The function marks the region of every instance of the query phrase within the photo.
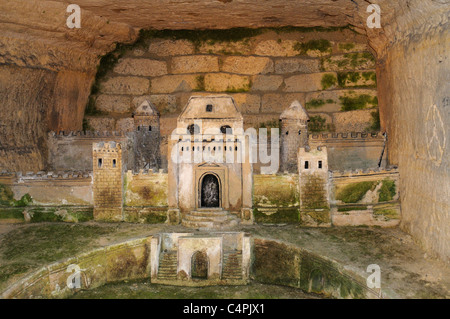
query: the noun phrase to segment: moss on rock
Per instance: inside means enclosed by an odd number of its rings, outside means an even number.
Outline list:
[[[369,181],[365,182],[354,183],[347,185],[341,189],[337,192],[336,199],[341,201],[345,203],[356,203],[360,201],[369,190],[373,190],[378,183],[377,181]]]
[[[324,74],[321,80],[322,89],[325,90],[334,86],[337,82],[337,80],[334,74],[326,73],[328,74]]]
[[[269,213],[257,208],[253,208],[254,218],[256,223],[269,224],[292,223],[297,223],[300,221],[299,216],[299,209],[294,207],[290,208],[279,208],[275,210],[275,212],[272,211]]]
[[[395,181],[388,179],[384,179],[386,180],[383,180],[381,188],[379,190],[379,197],[378,201],[381,202],[389,201],[393,200],[393,199],[396,194],[396,188]]]
[[[324,52],[329,52],[331,48],[331,43],[329,40],[323,39],[318,39],[316,40],[311,40],[307,42],[303,43],[298,42],[294,44],[294,50],[299,51],[301,55],[305,55],[309,52],[307,51],[317,50],[323,53]]]

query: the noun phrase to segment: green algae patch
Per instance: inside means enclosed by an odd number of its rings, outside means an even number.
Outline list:
[[[377,181],[369,181],[365,182],[353,183],[348,185],[337,191],[336,199],[341,201],[345,203],[356,203],[360,201],[369,190],[373,190],[378,183]]]
[[[372,119],[371,120],[371,125],[368,127],[367,127],[366,131],[378,132],[380,130],[381,126],[380,119],[379,110],[378,110],[371,112],[371,114]]]
[[[167,207],[126,207],[124,213],[124,220],[131,223],[152,224],[162,224],[166,222],[167,218]]]
[[[335,101],[331,99],[324,100],[322,99],[311,99],[310,101],[306,102],[305,107],[306,105],[306,109],[313,109],[318,108],[326,104],[331,104],[335,103]]]
[[[311,253],[301,250],[300,283],[300,288],[306,292],[311,292],[324,295],[325,296],[338,295],[342,298],[354,298],[358,299],[365,298],[364,283],[363,283],[343,272],[337,264],[332,261],[321,258]]]
[[[339,45],[339,49],[342,50],[348,51],[353,49],[355,46],[355,44],[353,43],[340,43]]]
[[[167,192],[167,175],[163,174],[150,174],[144,175],[128,176],[126,185],[125,186],[125,205],[131,207],[135,206],[138,207],[163,207],[167,206],[168,195]]]
[[[266,210],[259,208],[254,208],[253,210],[254,218],[256,223],[265,224],[296,224],[300,222],[299,215],[299,209],[294,207],[290,208],[280,208],[273,210]]]
[[[139,214],[140,222],[147,224],[160,224],[165,223],[165,222],[167,218],[167,209],[151,209],[150,211],[146,212],[140,212]]]
[[[399,214],[398,209],[375,209],[373,214],[376,216],[380,216],[384,217],[385,220],[398,219],[400,218]]]
[[[386,179],[382,181],[382,185],[380,189],[379,190],[379,197],[378,202],[392,201],[396,194],[396,188],[395,181],[388,179]]]
[[[0,224],[7,223],[20,223],[25,222],[24,216],[23,213],[24,209],[22,208],[4,207],[0,207]]]
[[[356,53],[348,53],[341,55],[334,55],[329,57],[325,57],[321,59],[322,70],[336,71],[341,70],[354,70],[358,69],[363,70],[369,70],[375,68],[375,59],[371,53],[367,52],[358,52]]]
[[[301,188],[302,197],[303,199],[301,205],[302,210],[328,209],[328,202],[326,198],[326,181],[322,177],[315,174],[304,176],[305,181]]]
[[[298,184],[298,175],[254,175],[254,190],[253,201],[255,207],[290,207],[299,205]]]
[[[75,255],[85,249],[87,244],[90,244],[93,239],[111,232],[115,229],[93,225],[67,224],[51,224],[43,224],[38,227],[33,227],[19,228],[12,232],[7,233],[2,239],[2,244],[0,250],[0,255],[3,260],[19,260],[25,258],[31,262],[50,262]]]
[[[33,202],[32,197],[27,193],[23,195],[20,199],[21,200],[16,200],[14,199],[14,195],[10,187],[6,185],[0,183],[0,205],[5,206],[19,207],[23,207],[27,206]]]
[[[342,111],[346,111],[359,110],[378,106],[378,99],[376,96],[374,97],[368,94],[362,94],[355,97],[347,96],[343,96],[339,97],[340,100],[342,105],[341,110]]]
[[[337,80],[334,74],[330,74],[328,73],[323,75],[321,81],[322,89],[325,90],[332,87],[336,85],[337,81]]]
[[[6,185],[0,183],[0,205],[11,206],[14,200],[13,195],[14,197],[14,195],[10,187]]]
[[[305,293],[295,288],[264,284],[253,282],[245,286],[216,286],[194,287],[171,286],[167,285],[151,284],[148,279],[138,279],[124,282],[110,283],[104,285],[96,289],[82,290],[67,298],[70,299],[316,299],[321,297],[319,296]]]
[[[337,72],[337,79],[339,86],[343,88],[350,87],[376,87],[376,74],[372,71],[367,72]]]
[[[256,281],[264,283],[283,285],[294,287],[298,287],[300,282],[300,248],[270,240],[255,238],[253,244],[253,255],[252,276]]]
[[[311,116],[310,119],[310,120],[308,123],[308,130],[312,132],[320,132],[325,131],[327,130],[326,119],[319,115],[315,116]]]
[[[369,62],[374,63],[375,59],[371,53],[367,52],[364,52],[360,53],[349,53],[344,55],[345,58],[347,58],[351,67],[356,68]]]
[[[307,42],[304,43],[298,42],[293,45],[294,50],[299,51],[300,56],[301,55],[305,55],[310,51],[319,51],[323,53],[331,53],[331,48],[332,46],[330,41],[325,39],[319,39],[315,40],[311,40]]]
[[[304,226],[314,226],[312,227],[321,226],[329,226],[331,222],[331,217],[329,209],[322,209],[320,210],[303,210],[300,212],[301,220],[301,225]]]

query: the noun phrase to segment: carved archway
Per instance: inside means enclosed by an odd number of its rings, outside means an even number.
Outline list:
[[[222,200],[221,191],[221,185],[219,177],[215,173],[209,172],[203,175],[200,180],[199,187],[199,201],[200,207],[205,208],[217,208],[221,207],[221,198]]]
[[[194,279],[207,279],[208,277],[208,269],[209,263],[208,258],[206,252],[202,251],[197,251],[192,255],[191,260],[191,278]]]

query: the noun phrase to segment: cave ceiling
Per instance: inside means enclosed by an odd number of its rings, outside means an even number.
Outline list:
[[[331,27],[351,25],[358,32],[367,35],[369,44],[376,53],[380,53],[387,45],[431,16],[442,17],[442,21],[427,22],[430,27],[448,20],[449,0],[402,0],[398,1],[380,0],[265,0],[114,0],[79,0],[71,2],[64,1],[28,0],[1,1],[0,9],[0,63],[57,70],[68,69],[86,72],[93,72],[98,62],[98,57],[114,49],[115,43],[120,42],[129,43],[136,40],[140,29],[224,29],[236,27],[246,27],[250,28],[291,26],[308,27],[322,26]],[[372,3],[379,4],[382,9],[382,29],[370,29],[366,27],[367,6]],[[81,29],[69,29],[66,25],[66,20],[69,15],[66,10],[69,3],[76,3],[82,8]]]

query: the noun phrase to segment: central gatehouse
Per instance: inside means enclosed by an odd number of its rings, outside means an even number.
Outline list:
[[[168,193],[169,217],[172,221],[181,221],[183,225],[193,227],[213,227],[218,228],[236,225],[238,221],[247,222],[252,222],[252,165],[249,152],[249,141],[243,131],[243,118],[236,106],[231,96],[192,96],[177,120],[177,127],[171,135],[168,151],[168,188],[172,191]]]

